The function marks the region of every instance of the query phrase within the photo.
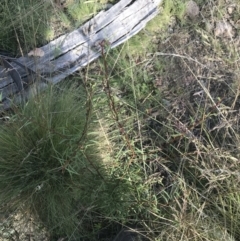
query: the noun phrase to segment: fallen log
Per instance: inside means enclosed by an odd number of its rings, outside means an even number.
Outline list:
[[[108,48],[114,48],[126,41],[145,27],[146,23],[158,14],[158,6],[162,0],[122,0],[106,11],[101,11],[94,17],[77,29],[72,32],[59,37],[43,47],[39,48],[42,54],[41,57],[31,56],[26,56],[15,59],[7,58],[4,56],[0,56],[2,60],[3,66],[0,66],[0,84],[1,104],[3,109],[8,109],[12,100],[19,102],[24,98],[28,98],[34,82],[38,80],[37,84],[40,89],[47,87],[48,83],[55,84],[59,82],[96,59],[101,55],[102,42],[107,43]],[[19,74],[21,81],[18,77],[15,71]],[[13,76],[17,77],[14,80]]]

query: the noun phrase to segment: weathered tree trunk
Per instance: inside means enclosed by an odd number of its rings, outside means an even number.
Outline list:
[[[78,29],[72,32],[59,37],[48,44],[40,48],[44,52],[44,56],[40,57],[28,56],[21,57],[13,61],[9,60],[14,69],[19,73],[22,83],[17,83],[7,72],[6,66],[0,66],[0,92],[2,95],[2,105],[4,109],[8,108],[11,100],[20,101],[23,96],[28,97],[31,89],[31,85],[34,81],[34,78],[39,80],[38,84],[43,88],[47,86],[47,82],[54,84],[59,82],[71,74],[90,63],[101,55],[101,45],[105,44],[109,48],[113,48],[126,41],[145,27],[146,23],[158,14],[158,6],[162,0],[122,0],[106,11],[102,11]]]

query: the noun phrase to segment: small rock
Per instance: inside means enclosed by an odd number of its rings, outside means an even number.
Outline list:
[[[214,35],[217,37],[221,37],[232,38],[234,36],[234,32],[233,28],[231,24],[225,21],[220,21],[216,23],[216,26],[214,31]]]
[[[231,5],[227,7],[227,10],[228,14],[232,15],[234,11],[236,6],[235,5]]]
[[[113,241],[146,241],[146,239],[138,233],[127,229],[122,229],[124,230],[120,231],[114,239]]]
[[[195,2],[191,0],[192,1],[188,1],[186,4],[186,15],[192,19],[196,18],[199,14],[200,10],[199,11],[199,7],[196,2]]]

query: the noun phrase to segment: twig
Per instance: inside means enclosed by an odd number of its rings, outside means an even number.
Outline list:
[[[131,144],[128,136],[121,122],[120,123],[118,112],[117,112],[115,103],[114,98],[112,94],[111,89],[109,82],[109,75],[107,61],[106,57],[105,50],[107,47],[108,43],[106,40],[102,40],[99,44],[101,48],[101,53],[103,58],[104,68],[104,79],[103,77],[102,82],[104,89],[104,90],[108,98],[108,102],[110,109],[111,112],[113,116],[114,121],[116,122],[120,133],[124,138],[127,144],[128,149],[131,151],[131,159],[129,163],[129,166],[135,157],[135,152]]]

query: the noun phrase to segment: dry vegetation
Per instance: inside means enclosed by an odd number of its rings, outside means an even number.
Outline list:
[[[14,115],[6,114],[10,120],[3,122],[0,132],[0,167],[1,173],[0,182],[10,180],[11,192],[7,192],[8,196],[1,194],[2,209],[1,226],[1,240],[51,240],[112,241],[122,227],[130,227],[136,230],[141,240],[170,241],[188,240],[201,241],[239,241],[240,211],[240,137],[239,133],[240,103],[240,63],[239,59],[240,41],[240,10],[237,0],[185,1],[163,1],[160,14],[143,31],[123,45],[104,54],[99,60],[64,82],[74,82],[77,86],[73,96],[82,96],[74,100],[86,108],[72,115],[60,114],[69,107],[61,103],[55,108],[59,115],[56,124],[52,127],[52,109],[41,103],[41,94],[38,102],[31,100],[25,108],[14,108]],[[26,168],[23,179],[28,177],[27,173],[29,166],[23,166],[24,155],[28,157],[32,155],[32,148],[27,139],[19,143],[18,137],[12,138],[14,132],[34,134],[31,139],[34,144],[43,139],[53,144],[44,147],[39,144],[35,151],[41,152],[40,164],[45,165],[42,172],[49,173],[57,168],[61,171],[53,172],[54,177],[39,176],[28,183],[15,181],[22,167]],[[59,34],[55,28],[61,23],[56,20],[59,16],[70,17],[69,29],[76,27],[76,22],[80,23],[86,19],[76,19],[74,13],[76,6],[85,6],[83,2],[73,1],[66,1],[64,6],[51,1],[49,6],[53,6],[55,21],[46,20],[53,32],[51,38]],[[30,128],[35,107],[32,102],[38,105],[46,111],[46,129],[39,124],[37,129],[41,134],[35,135]],[[13,44],[18,53],[32,43],[32,38],[20,42],[8,44],[11,38],[9,28],[1,39],[1,48],[10,49]],[[69,86],[61,84],[53,91],[54,95],[65,93],[67,99],[73,100],[69,94]],[[82,10],[88,19],[96,9],[89,5],[87,10]],[[17,38],[26,31],[23,24],[13,33]],[[87,135],[82,143],[75,135],[83,132]],[[87,126],[79,127],[79,118],[86,120]],[[46,162],[51,158],[58,161],[55,166]],[[62,137],[56,141],[53,134],[61,132]],[[29,126],[20,123],[24,116],[29,122]],[[36,194],[37,183],[45,183]],[[20,146],[26,152],[20,153],[15,149]],[[64,146],[55,149],[54,141]],[[1,193],[6,192],[5,185],[1,184]],[[21,218],[23,212],[32,219]],[[31,169],[35,171],[34,155]],[[47,40],[37,42],[37,36],[34,40],[37,45]],[[62,20],[64,32],[67,23]],[[39,196],[45,205],[39,205]],[[13,139],[17,145],[9,145]],[[57,198],[52,198],[51,192],[55,193]],[[68,131],[74,135],[66,137]],[[85,170],[92,174],[85,176]],[[4,132],[8,138],[2,139]],[[13,149],[16,155],[11,155]]]

